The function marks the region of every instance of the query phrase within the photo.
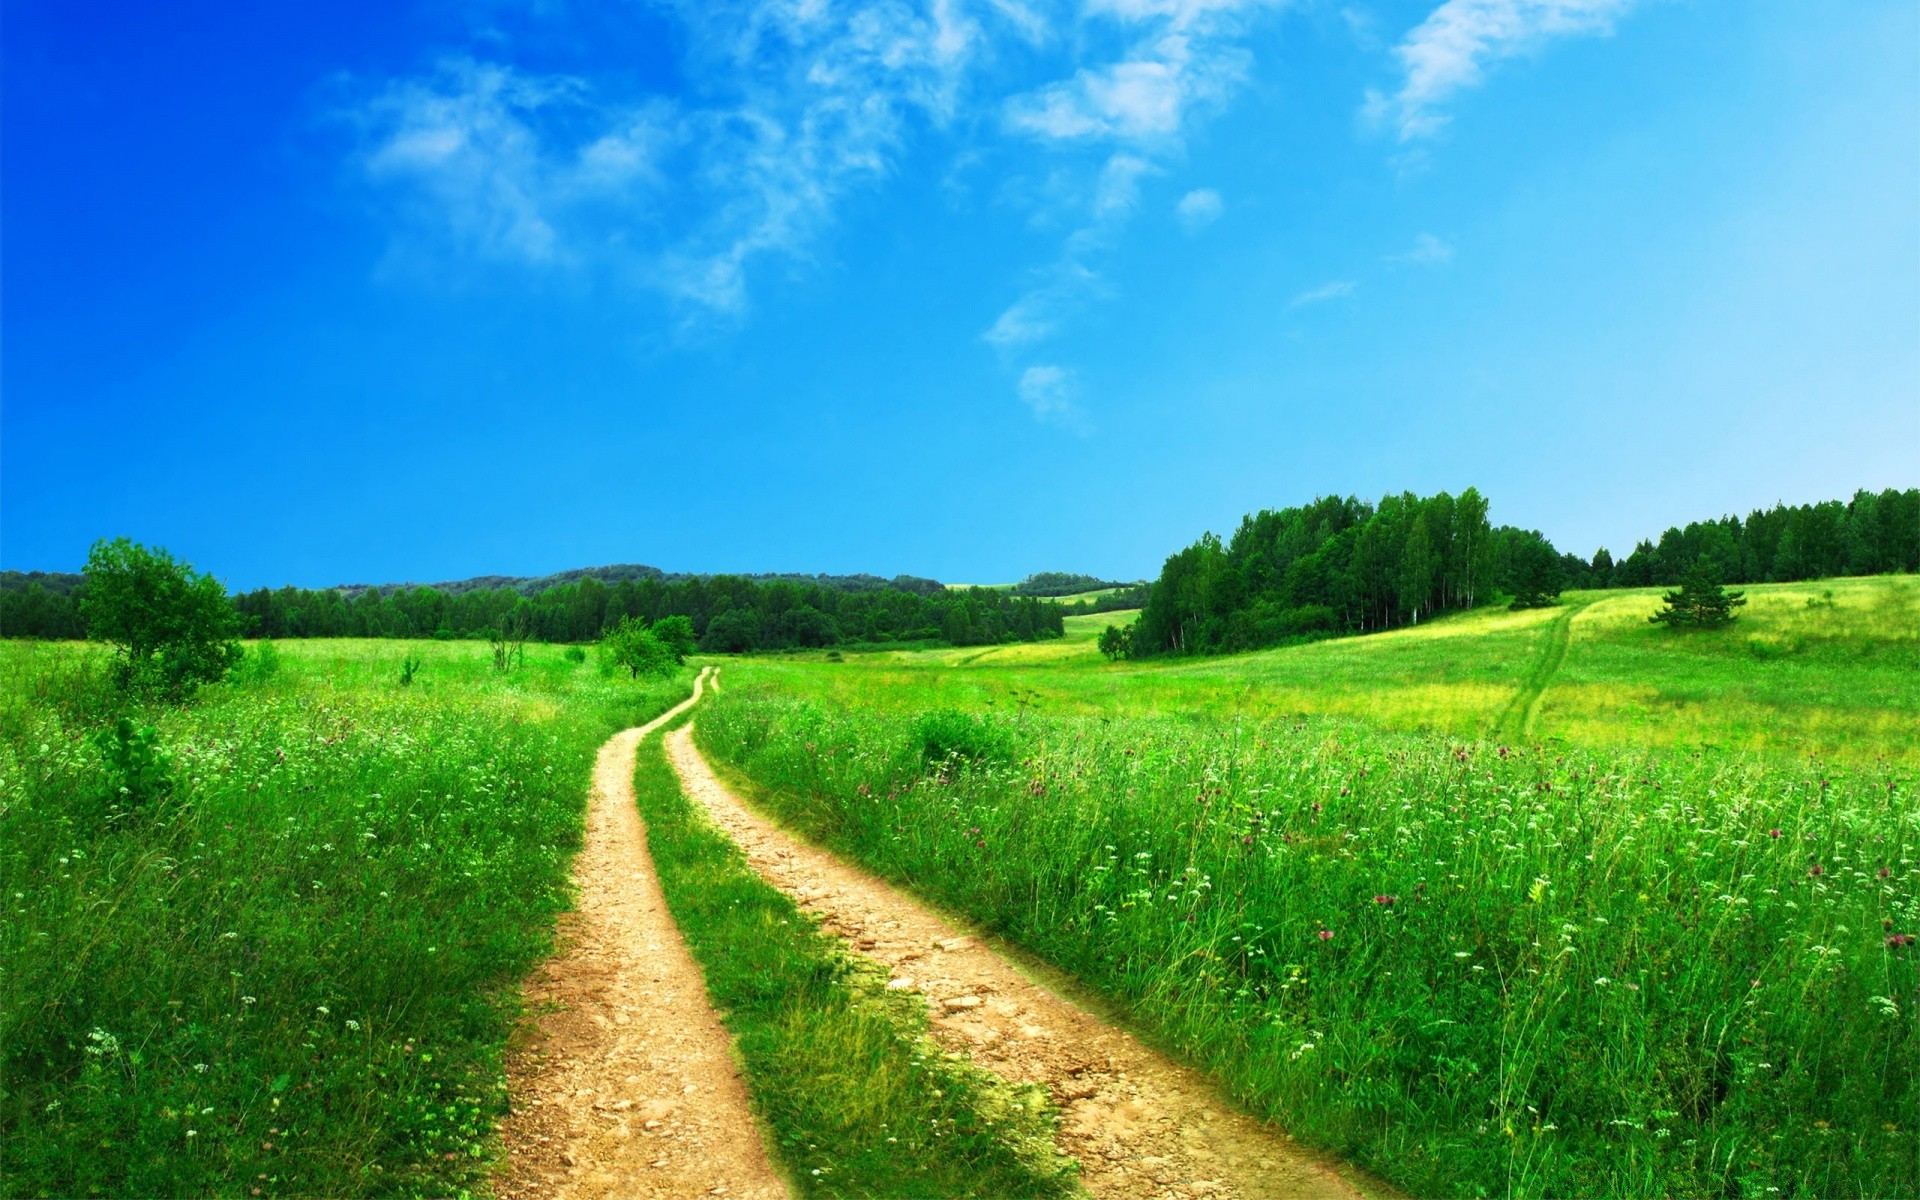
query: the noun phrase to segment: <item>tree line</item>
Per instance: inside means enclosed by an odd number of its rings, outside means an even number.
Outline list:
[[[1137,625],[1102,646],[1109,653],[1139,657],[1246,650],[1326,636],[1391,628],[1500,599],[1518,608],[1551,603],[1564,588],[1672,586],[1690,580],[1745,583],[1920,570],[1920,489],[1857,492],[1851,501],[1775,507],[1670,529],[1617,562],[1604,547],[1589,559],[1561,552],[1540,532],[1490,524],[1486,499],[1471,487],[1458,496],[1387,495],[1376,506],[1352,497],[1323,497],[1308,505],[1248,515],[1227,543],[1211,533],[1170,557],[1147,593]]]
[[[609,585],[591,577],[553,586],[528,597],[510,585],[451,593],[428,586],[362,590],[353,595],[340,589],[263,588],[232,597],[245,637],[485,638],[507,631],[522,640],[588,643],[630,618],[652,625],[667,617],[687,617],[700,649],[719,652],[826,647],[862,643],[934,641],[963,646],[1055,638],[1063,633],[1063,608],[1056,602],[984,589],[928,590],[886,587],[852,592],[825,585],[718,576],[674,579],[637,577]],[[0,631],[11,637],[80,638],[88,634],[82,613],[85,585],[50,588],[43,580],[21,577],[19,586],[0,588]]]

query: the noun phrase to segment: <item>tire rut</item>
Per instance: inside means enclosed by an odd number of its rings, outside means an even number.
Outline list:
[[[925,995],[934,1040],[1009,1080],[1044,1085],[1060,1106],[1059,1148],[1081,1162],[1083,1186],[1097,1197],[1352,1198],[1391,1192],[1332,1160],[1298,1146],[1287,1135],[1232,1108],[1203,1075],[1165,1058],[1023,975],[1002,957],[894,887],[799,840],[751,810],[720,783],[683,728],[666,736],[667,753],[687,793],[738,843],[757,872],[823,921],[823,930],[845,940],[849,951],[882,963],[893,976],[889,986]]]
[[[698,702],[711,669],[696,679],[694,696],[645,725],[618,733],[602,747],[597,761],[585,844],[575,861],[578,908],[562,919],[562,949],[525,987],[527,1009],[536,1014],[530,1042],[512,1054],[508,1069],[511,1110],[501,1129],[507,1153],[494,1190],[506,1199],[703,1196],[766,1200],[789,1195],[786,1184],[771,1163],[733,1055],[732,1040],[708,1004],[703,976],[688,952],[664,902],[633,793],[636,748],[641,739]]]
[[[1567,609],[1555,617],[1546,630],[1546,642],[1534,664],[1493,724],[1491,736],[1517,741],[1531,735],[1544,695],[1565,659],[1570,643],[1572,622],[1588,604],[1581,604]]]

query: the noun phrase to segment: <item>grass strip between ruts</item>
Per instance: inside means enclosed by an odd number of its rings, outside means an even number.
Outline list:
[[[1007,1083],[957,1056],[946,1055],[926,1034],[926,1011],[920,996],[887,992],[885,972],[845,952],[777,889],[757,875],[736,845],[685,797],[657,734],[640,744],[634,782],[651,852],[671,913],[703,971],[709,997],[736,1041],[749,1088],[776,1155],[800,1194],[810,1196],[1053,1196],[1078,1194],[1075,1168],[1053,1146],[1054,1111],[1040,1089]]]

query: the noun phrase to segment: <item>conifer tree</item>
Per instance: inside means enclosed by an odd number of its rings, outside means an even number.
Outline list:
[[[1747,604],[1743,592],[1727,592],[1720,584],[1718,574],[1709,562],[1702,560],[1687,572],[1680,590],[1666,593],[1663,598],[1664,608],[1648,619],[1654,624],[1665,624],[1671,628],[1719,628],[1729,624],[1736,618],[1733,609]]]

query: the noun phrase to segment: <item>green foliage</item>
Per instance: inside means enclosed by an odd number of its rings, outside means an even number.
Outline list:
[[[1651,622],[1677,629],[1712,629],[1725,627],[1735,620],[1734,608],[1747,604],[1744,593],[1727,591],[1721,586],[1716,572],[1709,563],[1699,563],[1689,571],[1681,589],[1664,594],[1662,609],[1649,618]]]
[[[1027,1197],[1075,1195],[1071,1163],[1055,1154],[1051,1139],[1053,1116],[1044,1094],[1030,1085],[1017,1088],[970,1064],[949,1060],[927,1036],[925,1006],[917,997],[887,992],[885,974],[850,958],[782,893],[760,878],[733,842],[688,803],[656,737],[639,747],[635,784],[651,853],[676,924],[702,967],[709,998],[736,1039],[750,1092],[800,1196],[814,1197],[931,1196]]]
[[[650,625],[651,632],[665,644],[676,657],[676,662],[684,661],[685,657],[695,652],[697,648],[695,633],[691,619],[684,615],[672,615],[659,618]]]
[[[420,655],[408,654],[403,657],[399,678],[399,683],[402,688],[410,687],[424,664],[424,660]]]
[[[604,683],[536,647],[511,681],[493,672],[483,645],[433,647],[432,688],[395,693],[390,653],[378,643],[282,645],[283,668],[271,687],[222,687],[191,708],[156,705],[99,734],[73,703],[46,704],[42,674],[84,651],[33,654],[8,645],[0,683],[0,980],[0,1190],[11,1196],[445,1196],[483,1193],[498,1146],[492,1126],[505,1107],[502,1059],[526,971],[548,952],[555,915],[569,904],[568,861],[577,845],[595,751],[606,737],[686,696],[685,677],[642,688]],[[100,825],[96,797],[109,788],[145,800],[139,820]]]
[[[1513,594],[1509,609],[1518,610],[1548,607],[1556,604],[1565,584],[1566,570],[1559,554],[1542,534],[1532,531],[1500,530],[1497,536],[1496,556],[1502,585]]]
[[[941,767],[1010,762],[1013,756],[1013,741],[1009,731],[989,717],[952,710],[939,710],[924,714],[914,723],[914,735],[924,762]]]
[[[1134,657],[1250,650],[1319,634],[1387,629],[1479,603],[1494,584],[1494,542],[1485,499],[1471,488],[1457,498],[1443,492],[1424,500],[1409,493],[1386,497],[1375,507],[1353,498],[1326,497],[1306,506],[1248,515],[1227,545],[1211,533],[1168,559],[1148,595],[1135,628],[1131,650]]]
[[[1080,573],[1056,572],[1040,572],[1029,575],[1013,586],[1012,591],[1017,595],[1054,597],[1067,596],[1113,588],[1123,588],[1130,585],[1121,582],[1102,580],[1097,577]]]
[[[1160,1040],[1221,1079],[1233,1096],[1305,1140],[1354,1157],[1419,1196],[1628,1196],[1914,1195],[1920,1188],[1920,1030],[1909,1009],[1920,990],[1920,960],[1905,936],[1920,930],[1920,831],[1910,770],[1776,764],[1713,752],[1667,756],[1503,747],[1300,720],[1021,717],[1015,759],[939,778],[926,775],[922,719],[844,701],[828,707],[776,695],[737,676],[698,723],[703,746],[757,783],[780,818],[932,900],[1010,938],[1108,996]]]
[[[114,678],[124,689],[150,692],[174,699],[184,698],[200,684],[220,681],[244,654],[237,638],[242,623],[218,581],[173,558],[165,549],[154,550],[122,538],[94,543],[83,573],[84,583],[78,604],[90,637],[115,647]]]
[[[601,639],[600,647],[607,662],[629,670],[629,678],[638,679],[642,674],[666,678],[679,668],[681,658],[669,644],[661,639],[639,619],[630,617],[623,619]]]
[[[122,717],[110,728],[97,731],[92,737],[93,744],[101,759],[103,789],[110,816],[136,813],[171,796],[175,786],[172,757],[161,747],[156,727],[136,725],[130,717]]]
[[[563,654],[563,658],[569,663],[578,664],[584,663],[587,657],[586,652],[581,646],[568,646]]]
[[[1108,624],[1099,636],[1097,645],[1100,653],[1111,662],[1130,655],[1133,626],[1124,627]]]

